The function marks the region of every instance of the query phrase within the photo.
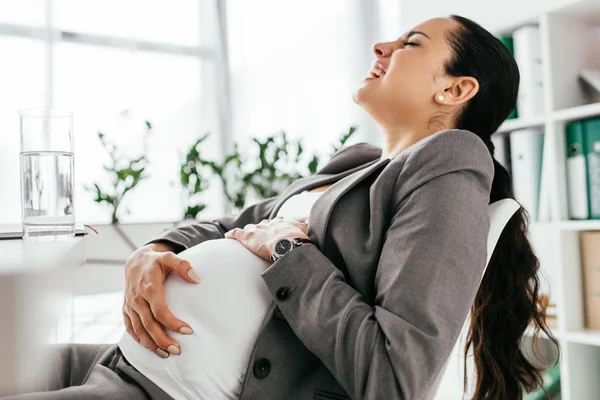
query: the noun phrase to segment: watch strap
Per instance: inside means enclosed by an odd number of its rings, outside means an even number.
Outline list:
[[[313,243],[311,239],[302,237],[295,237],[293,239],[296,245],[297,248],[299,246],[303,243]]]

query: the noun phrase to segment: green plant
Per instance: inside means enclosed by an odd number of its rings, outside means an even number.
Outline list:
[[[181,166],[180,180],[187,196],[188,202],[185,214],[186,218],[195,218],[206,206],[199,202],[200,193],[208,187],[207,174],[216,175],[220,181],[229,205],[236,210],[240,210],[245,207],[248,193],[253,192],[259,198],[265,198],[278,195],[291,183],[296,180],[315,173],[318,169],[320,158],[317,154],[308,155],[305,151],[301,139],[289,141],[286,132],[282,131],[278,134],[269,136],[262,141],[256,138],[250,139],[257,151],[240,153],[238,143],[234,143],[234,150],[224,158],[224,162],[220,163],[203,158],[200,146],[209,134],[205,134],[194,143],[186,155],[185,160]],[[333,146],[330,157],[337,152],[356,131],[356,127],[352,126],[339,140],[338,144]],[[244,146],[243,149],[251,149],[253,146]]]
[[[243,156],[238,150],[238,145],[234,143],[234,148],[233,152],[225,157],[223,163],[219,163],[203,158],[201,150],[201,144],[210,135],[207,133],[201,137],[190,147],[180,168],[180,181],[184,189],[186,197],[186,203],[185,218],[195,218],[207,206],[200,202],[201,195],[209,186],[209,179],[208,174],[216,176],[220,180],[229,203],[235,206],[245,203],[245,195],[243,190],[230,190],[231,183],[241,183],[243,187],[247,186],[247,182],[250,176],[248,174],[242,175]],[[231,171],[237,175],[231,179]]]
[[[103,166],[104,170],[108,172],[111,176],[111,181],[110,185],[104,186],[98,183],[94,183],[90,186],[84,185],[85,189],[95,194],[94,202],[101,204],[107,204],[111,210],[111,223],[115,224],[119,222],[119,214],[120,207],[125,196],[129,193],[144,179],[149,176],[144,173],[148,163],[146,155],[147,141],[150,133],[152,129],[152,125],[149,121],[145,121],[145,131],[143,135],[143,142],[144,150],[141,156],[134,158],[128,156],[112,142],[108,141],[103,132],[98,132],[98,138],[104,149],[108,154],[110,158],[110,163]],[[124,213],[128,214],[130,210],[126,209]]]
[[[285,132],[283,130],[279,135],[269,136],[262,142],[255,138],[251,139],[258,147],[258,158],[260,165],[247,173],[245,193],[251,188],[258,197],[262,199],[278,195],[295,180],[314,174],[317,170],[321,157],[313,153],[301,159],[302,154],[305,153],[302,140],[289,141]],[[356,131],[356,127],[352,126],[339,140],[338,146],[334,145],[327,159],[337,152]],[[236,205],[238,209],[244,208],[245,204]]]
[[[195,141],[185,156],[185,160],[180,167],[180,181],[184,189],[186,197],[186,208],[184,218],[195,218],[207,205],[200,203],[200,194],[209,187],[209,180],[203,175],[201,167],[209,162],[202,159],[200,146],[209,135],[209,133],[207,133]]]
[[[333,147],[332,151],[329,156],[330,157],[332,156],[343,147],[349,138],[356,132],[357,128],[358,127],[352,126],[351,126],[348,131],[348,132],[342,135],[339,140],[339,145],[337,146],[333,145]],[[312,172],[312,173],[316,172],[316,169]]]

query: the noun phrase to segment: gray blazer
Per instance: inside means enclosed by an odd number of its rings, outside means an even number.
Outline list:
[[[207,240],[221,238],[231,229],[273,218],[284,202],[294,194],[334,182],[318,199],[311,210],[308,234],[315,244],[301,246],[281,258],[261,274],[273,298],[248,364],[240,400],[377,399],[422,399],[450,354],[477,292],[486,259],[486,244],[490,221],[488,211],[494,169],[493,160],[483,141],[470,131],[444,130],[418,141],[393,158],[381,159],[382,148],[363,142],[341,149],[314,175],[294,181],[278,196],[265,199],[233,215],[170,230],[153,241],[165,241],[177,246],[176,252]]]

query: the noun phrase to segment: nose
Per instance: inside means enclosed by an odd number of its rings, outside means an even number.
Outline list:
[[[380,57],[384,57],[390,54],[391,47],[390,43],[377,43],[373,45],[373,51],[376,56]]]

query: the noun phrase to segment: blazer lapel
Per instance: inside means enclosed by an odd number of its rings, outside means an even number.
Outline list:
[[[310,190],[333,182],[333,185],[326,190],[315,202],[310,212],[310,223],[308,227],[308,234],[317,244],[320,249],[324,249],[324,243],[327,225],[332,210],[340,197],[353,187],[376,171],[377,171],[391,161],[388,157],[382,160],[377,158],[366,163],[337,174],[318,174],[294,181],[281,195],[274,207],[268,219],[274,218],[284,202],[292,196],[306,190]]]
[[[331,212],[340,198],[353,187],[377,171],[381,169],[392,160],[387,158],[382,160],[377,159],[369,163],[366,167],[339,180],[326,190],[315,202],[310,212],[310,222],[308,228],[308,236],[315,240],[319,249],[325,249],[325,242],[327,226]]]
[[[378,160],[371,160],[371,161],[339,173],[329,174],[323,174],[319,173],[293,181],[279,196],[279,198],[275,204],[269,216],[269,219],[274,218],[283,204],[292,196],[306,190],[310,190],[314,188],[337,182],[341,179],[353,173],[370,166]]]

